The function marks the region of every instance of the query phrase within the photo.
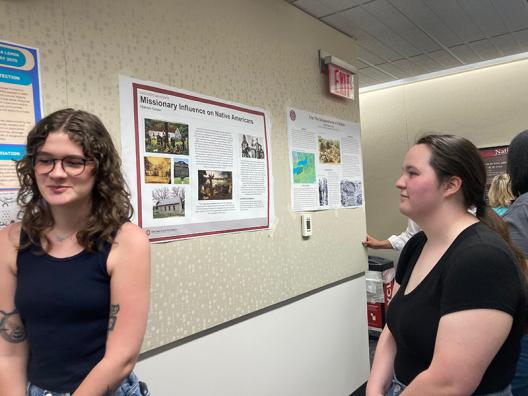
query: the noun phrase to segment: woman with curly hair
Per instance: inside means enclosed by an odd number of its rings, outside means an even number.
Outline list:
[[[2,395],[54,396],[140,395],[138,380],[132,372],[140,349],[146,326],[149,298],[150,258],[148,238],[139,227],[129,222],[132,210],[124,179],[120,171],[121,161],[107,130],[97,117],[84,111],[65,109],[48,115],[31,130],[27,139],[27,155],[16,164],[21,187],[18,194],[18,201],[23,213],[22,221],[0,230],[0,369],[0,387]]]

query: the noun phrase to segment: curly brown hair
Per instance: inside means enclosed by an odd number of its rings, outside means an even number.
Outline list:
[[[23,214],[22,221],[22,230],[28,237],[27,242],[21,244],[20,249],[26,249],[32,244],[39,246],[43,240],[46,246],[50,246],[50,241],[43,232],[54,225],[53,217],[37,186],[33,164],[33,158],[44,144],[49,134],[60,131],[67,133],[70,139],[82,147],[84,155],[95,163],[93,173],[95,177],[95,183],[92,193],[92,209],[82,228],[76,235],[78,243],[88,251],[101,250],[105,242],[112,243],[120,226],[131,219],[133,211],[127,186],[121,171],[121,160],[108,131],[98,117],[87,112],[68,108],[52,113],[36,124],[27,137],[26,156],[17,162],[16,169],[21,188],[18,192],[17,200]]]

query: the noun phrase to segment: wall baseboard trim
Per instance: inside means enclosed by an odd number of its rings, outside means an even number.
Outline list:
[[[175,341],[142,353],[139,355],[138,362],[157,355],[189,342],[193,341],[250,319],[291,304],[315,294],[353,280],[362,276],[366,273],[362,272],[328,284],[280,302],[250,313],[228,321]]]

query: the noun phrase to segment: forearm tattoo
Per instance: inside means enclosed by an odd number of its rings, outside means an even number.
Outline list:
[[[116,324],[117,319],[117,315],[119,311],[120,307],[119,304],[111,304],[110,311],[109,320],[108,331],[112,331],[114,328]]]
[[[113,394],[113,393],[110,388],[111,387],[107,386],[107,390],[104,392],[102,396],[112,396]]]
[[[26,340],[27,336],[26,335],[25,329],[18,312],[16,308],[11,312],[5,312],[0,310],[0,336],[8,342],[13,343],[20,343]]]

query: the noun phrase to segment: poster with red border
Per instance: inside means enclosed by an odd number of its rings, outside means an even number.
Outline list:
[[[488,190],[490,185],[493,178],[497,175],[507,172],[507,167],[508,145],[503,145],[499,146],[495,146],[479,148],[480,154],[484,162],[486,169],[487,176],[486,183],[486,193]]]
[[[159,84],[120,76],[121,133],[123,166],[131,192],[135,213],[134,221],[146,231],[152,242],[162,242],[186,238],[226,233],[268,229],[273,221],[273,215],[270,130],[269,114],[261,109]]]

